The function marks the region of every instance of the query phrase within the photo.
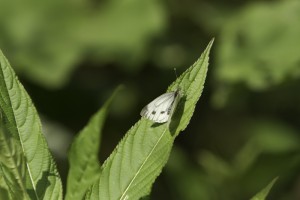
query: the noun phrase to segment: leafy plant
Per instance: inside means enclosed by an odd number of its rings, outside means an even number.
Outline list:
[[[211,41],[201,57],[173,83],[169,86],[168,91],[173,91],[180,87],[182,96],[170,123],[158,124],[143,118],[139,121],[129,130],[110,156],[100,168],[97,156],[100,147],[101,131],[112,97],[107,102],[91,119],[72,144],[69,154],[70,168],[67,184],[66,199],[120,199],[138,199],[149,195],[152,185],[166,163],[168,159],[174,140],[179,133],[186,128],[193,114],[196,104],[202,93],[208,66],[208,57],[213,41]],[[0,141],[0,171],[1,179],[0,188],[3,192],[1,197],[7,196],[11,199],[62,199],[62,193],[61,180],[42,133],[39,117],[28,95],[16,76],[5,57],[1,53],[0,60],[1,67],[0,82],[1,94],[0,98],[1,118]]]
[[[212,44],[211,42],[198,61],[178,78],[168,89],[168,91],[173,91],[180,87],[183,93],[183,97],[178,105],[175,113],[170,124],[153,124],[153,122],[146,119],[142,119],[130,129],[111,155],[107,160],[102,167],[100,179],[93,185],[88,198],[95,199],[138,199],[149,194],[153,182],[160,173],[168,158],[175,138],[180,132],[186,128],[194,111],[195,105],[201,95],[206,75],[208,64],[208,54]]]
[[[169,87],[167,91],[173,91],[180,87],[182,96],[170,123],[158,124],[143,118],[134,125],[126,134],[106,161],[101,166],[98,160],[102,129],[110,105],[115,95],[111,97],[97,113],[93,116],[74,141],[69,152],[70,168],[67,183],[66,199],[139,199],[150,194],[151,188],[156,178],[161,172],[167,161],[175,139],[178,134],[186,128],[193,114],[196,104],[202,93],[208,66],[208,57],[213,41],[211,41],[199,60],[187,70],[173,83]],[[42,132],[39,118],[30,98],[16,76],[5,57],[1,53],[0,58],[1,69],[0,78],[0,153],[0,199],[63,199],[62,184],[53,159],[49,151]],[[264,199],[275,181],[274,181],[253,198]]]

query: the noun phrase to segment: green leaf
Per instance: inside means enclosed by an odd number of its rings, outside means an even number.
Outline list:
[[[9,196],[9,195],[6,189],[0,187],[0,199],[6,200],[11,199]]]
[[[7,185],[3,175],[1,165],[0,167],[0,192],[1,190],[0,195],[0,199],[8,199],[10,198],[4,198],[4,196],[5,194],[5,197],[8,196],[8,189],[9,191],[8,185]]]
[[[105,162],[102,168],[100,179],[93,186],[87,199],[139,199],[149,194],[153,183],[162,170],[167,161],[175,138],[181,130],[185,129],[191,118],[197,102],[202,92],[208,66],[208,57],[213,41],[211,41],[199,60],[179,77],[168,89],[168,91],[174,91],[179,87],[182,93],[182,97],[178,104],[175,112],[170,123],[158,124],[143,118],[139,121],[129,130],[110,156]]]
[[[3,175],[3,179],[7,186],[11,196],[12,197],[8,199],[30,199],[27,193],[25,184],[28,177],[29,179],[29,174],[24,170],[26,169],[25,156],[23,155],[22,148],[21,144],[10,134],[5,129],[5,124],[2,116],[0,123],[0,165],[1,175]]]
[[[73,142],[69,151],[69,158],[70,168],[68,177],[67,182],[67,189],[66,200],[71,199],[82,199],[90,186],[99,178],[100,172],[100,164],[98,160],[98,152],[99,152],[102,130],[107,113],[109,107],[111,103],[114,96],[119,89],[118,88],[111,97],[97,113],[91,118],[89,122],[85,127],[79,134],[77,138]]]
[[[253,197],[252,196],[251,200],[265,200],[269,192],[273,186],[276,181],[277,181],[278,177],[275,178],[263,189]]]
[[[30,98],[16,76],[13,70],[0,50],[0,109],[1,115],[5,121],[3,128],[1,141],[5,146],[1,147],[6,149],[6,155],[15,156],[11,159],[26,157],[23,159],[17,160],[22,163],[16,163],[15,168],[25,165],[24,171],[28,176],[25,183],[23,178],[19,180],[24,186],[31,200],[32,199],[62,199],[62,184],[53,159],[51,156],[44,137],[42,133],[41,123],[36,110]],[[2,173],[6,180],[8,180],[10,176],[8,170],[3,170],[6,164],[1,161]],[[11,167],[15,163],[9,163]],[[21,152],[24,156],[19,156]],[[9,185],[10,181],[5,183]],[[12,187],[17,187],[17,185],[13,185]],[[13,152],[15,148],[17,152]]]

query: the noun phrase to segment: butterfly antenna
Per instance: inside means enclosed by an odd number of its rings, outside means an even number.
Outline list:
[[[174,68],[174,72],[177,80],[177,77],[178,79],[176,68]]]

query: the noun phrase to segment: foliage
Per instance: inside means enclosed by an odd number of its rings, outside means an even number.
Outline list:
[[[119,57],[123,64],[127,63],[129,67],[134,63],[133,61],[142,59],[145,48],[142,44],[146,44],[150,37],[159,33],[162,29],[165,19],[165,17],[161,10],[161,5],[156,1],[146,1],[142,2],[137,0],[131,1],[107,1],[97,5],[88,1],[69,1],[49,0],[41,2],[34,0],[27,0],[20,7],[20,2],[16,1],[1,2],[0,11],[0,26],[4,29],[0,33],[0,44],[4,45],[8,43],[6,51],[8,58],[13,58],[13,64],[19,72],[42,85],[48,87],[60,87],[68,81],[72,72],[83,57],[91,49],[95,49],[93,57],[108,62],[114,58]],[[127,52],[124,57],[122,52]],[[17,51],[11,50],[15,48]]]
[[[88,127],[87,119],[101,106],[109,111],[104,127],[100,126],[99,145],[90,146],[93,151],[100,151],[99,159],[103,170],[110,162],[106,160],[112,152],[116,153],[115,146],[122,146],[129,134],[123,135],[128,129],[128,125],[138,121],[141,108],[153,98],[165,92],[165,87],[174,79],[173,68],[180,74],[195,60],[210,38],[215,37],[214,47],[210,53],[210,68],[201,99],[197,104],[189,125],[176,139],[170,152],[170,159],[153,185],[151,192],[145,199],[159,199],[182,200],[204,199],[213,200],[250,199],[276,177],[280,177],[269,192],[267,199],[281,200],[286,199],[299,199],[299,183],[300,151],[299,146],[300,114],[299,45],[299,0],[249,1],[191,0],[183,3],[179,0],[169,1],[140,1],[136,0],[110,1],[40,1],[26,0],[24,1],[2,1],[0,8],[0,46],[5,53],[37,107],[43,124],[43,130],[55,159],[63,183],[72,182],[67,188],[73,183],[68,172],[67,152],[72,136]],[[23,190],[19,180],[29,180],[26,168],[21,164],[4,177],[0,169],[0,199],[7,199],[9,188],[5,180],[16,185],[15,190]],[[15,160],[23,160],[18,137],[12,137],[7,141],[17,141],[12,143],[2,143],[1,152],[11,148],[18,150],[10,160],[4,158],[7,170]],[[109,106],[105,103],[115,88],[121,84],[126,85],[111,102]],[[1,128],[2,137],[10,133],[10,128]],[[77,164],[71,166],[77,175]],[[7,116],[3,114],[1,118],[4,124]],[[131,180],[129,174],[121,180]],[[90,162],[97,163],[96,155]],[[78,158],[85,159],[83,151]],[[19,179],[12,179],[17,172]],[[94,120],[101,122],[102,117]],[[74,159],[80,163],[85,161]]]
[[[226,86],[216,90],[217,98],[228,98],[226,94],[230,91],[230,85],[243,83],[252,90],[265,90],[273,86],[283,83],[287,80],[297,79],[300,77],[299,62],[299,57],[297,53],[300,49],[298,45],[295,45],[295,37],[300,34],[300,28],[294,25],[296,21],[300,19],[299,8],[300,10],[300,1],[281,1],[270,3],[257,3],[246,7],[237,13],[228,20],[221,30],[220,45],[218,49],[218,68],[215,75],[220,82]]]
[[[1,150],[0,159],[0,166],[2,175],[9,192],[10,198],[15,199],[62,199],[62,188],[61,181],[54,162],[48,148],[44,137],[42,134],[40,120],[30,98],[19,81],[2,52],[0,52],[0,65],[1,69],[0,76],[0,92],[1,90],[0,101],[1,120],[0,145]]]
[[[166,163],[175,138],[179,132],[185,129],[194,111],[197,102],[202,92],[208,66],[208,57],[212,42],[211,42],[198,61],[185,72],[169,87],[168,91],[173,91],[180,86],[182,93],[182,97],[170,123],[156,124],[147,119],[143,119],[130,129],[111,155],[101,168],[98,164],[97,156],[100,144],[100,133],[110,100],[97,112],[75,140],[70,149],[69,158],[71,168],[69,173],[66,199],[82,199],[89,187],[92,187],[85,199],[139,199],[144,196],[149,195],[152,184]],[[62,191],[60,179],[41,132],[41,127],[38,116],[27,93],[19,82],[5,57],[1,55],[1,68],[2,72],[1,95],[1,124],[0,141],[1,153],[0,157],[1,171],[4,178],[2,184],[7,185],[10,199],[62,199]],[[43,188],[39,187],[40,181],[50,181],[43,184]]]

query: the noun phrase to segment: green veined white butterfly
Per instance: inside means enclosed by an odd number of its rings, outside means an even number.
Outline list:
[[[181,96],[180,92],[180,88],[175,91],[166,93],[161,95],[155,99],[143,108],[140,114],[144,117],[158,123],[164,123],[170,120],[176,108]]]

